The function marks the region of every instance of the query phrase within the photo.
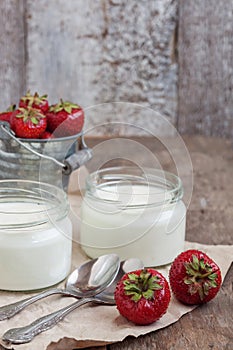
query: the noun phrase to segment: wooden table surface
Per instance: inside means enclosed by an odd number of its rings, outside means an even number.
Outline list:
[[[208,244],[233,244],[233,143],[228,140],[195,136],[182,136],[190,154],[193,167],[194,185],[192,199],[188,209],[186,240]],[[208,304],[199,307],[190,313],[183,316],[179,321],[168,327],[137,338],[129,337],[122,342],[108,345],[102,349],[110,350],[174,350],[210,350],[233,350],[233,330],[232,326],[233,298],[232,282],[233,278],[233,269],[231,265],[218,296]],[[141,143],[156,155],[165,170],[173,171],[174,165],[163,146],[154,139],[147,139],[137,138],[137,142]],[[101,140],[87,140],[88,146],[93,147]],[[113,160],[112,164],[124,163],[124,160]],[[111,152],[110,148],[105,152]]]
[[[209,244],[233,244],[233,147],[232,142],[223,139],[209,138],[198,136],[182,136],[191,157],[193,167],[194,185],[191,202],[188,208],[186,240]],[[160,330],[137,338],[129,337],[121,342],[99,347],[91,347],[91,342],[88,349],[111,350],[205,350],[233,350],[233,337],[232,320],[233,303],[232,292],[233,270],[231,265],[217,297],[207,304],[199,307],[184,316],[177,322]],[[166,148],[166,143],[179,159],[181,153],[176,148],[176,144],[172,138],[163,140],[165,145],[153,138],[134,138],[132,154],[136,153],[135,142],[139,145],[144,145],[137,151],[136,160],[147,167],[149,159],[145,154],[153,153],[157,158],[164,170],[175,172],[175,164]],[[105,143],[106,139],[86,139],[87,144],[93,149],[95,156],[88,166],[95,168],[109,157],[104,157],[103,151],[98,154],[99,147],[104,148],[104,152],[109,155],[114,154],[115,142]],[[72,350],[64,338],[61,342],[48,345],[47,350]],[[128,164],[126,160],[117,158],[108,161],[108,165]],[[179,167],[183,166],[185,171],[186,164],[181,161]],[[80,343],[80,348],[87,345],[87,343]]]

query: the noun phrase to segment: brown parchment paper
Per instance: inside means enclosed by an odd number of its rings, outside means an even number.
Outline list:
[[[136,326],[120,316],[115,306],[85,305],[75,310],[53,328],[35,337],[31,343],[11,346],[17,350],[64,350],[79,349],[91,346],[100,346],[109,343],[121,341],[128,336],[132,336],[136,337],[159,329],[167,326],[179,320],[181,316],[193,310],[197,306],[186,306],[178,302],[172,297],[167,313],[159,321],[147,326]],[[33,304],[9,320],[0,321],[0,337],[10,328],[25,326],[41,316],[51,313],[61,308],[74,302],[76,298],[59,296],[54,295]],[[77,181],[71,182],[71,186],[69,190],[69,195],[73,218],[74,227],[73,232],[74,236],[72,262],[72,270],[88,259],[78,245],[78,221],[81,198],[79,189],[83,186],[83,182],[77,186]],[[212,257],[218,264],[221,268],[223,280],[232,262],[233,252],[233,245],[206,245],[189,242],[185,242],[185,249],[193,248],[202,250]],[[0,306],[18,301],[33,294],[20,292],[17,293],[0,291]],[[157,269],[167,277],[170,266]],[[59,286],[60,287],[65,287],[65,280]]]
[[[181,316],[193,310],[196,306],[186,306],[178,302],[172,297],[170,305],[167,312],[159,321],[147,326],[136,326],[124,319],[118,312],[115,306],[100,306],[102,305],[90,306],[87,305],[79,308],[70,314],[62,321],[53,328],[36,336],[31,343],[19,345],[13,345],[14,349],[25,350],[39,350],[46,349],[50,350],[55,349],[70,350],[76,348],[83,348],[89,346],[100,345],[120,341],[129,335],[137,337],[144,334],[154,331],[167,326],[179,320]],[[43,300],[33,304],[11,319],[0,322],[0,326],[1,336],[7,329],[27,325],[37,318],[41,316],[59,309],[73,302],[75,298],[56,296],[51,296]],[[219,245],[205,245],[196,243],[186,242],[185,249],[193,248],[202,250],[212,257],[216,261],[220,267],[224,278],[231,264],[233,255],[233,246]],[[0,291],[0,306],[17,301],[31,294],[25,293],[4,292]],[[73,253],[73,266],[79,266],[86,258],[77,244],[74,244]],[[169,266],[157,269],[167,277],[168,276]],[[65,286],[63,281],[59,286]],[[60,345],[54,344],[60,341]]]

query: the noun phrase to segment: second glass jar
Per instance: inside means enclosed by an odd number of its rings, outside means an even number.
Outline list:
[[[86,190],[81,209],[81,221],[80,240],[82,248],[88,256],[95,258],[103,254],[114,252],[124,259],[132,257],[137,257],[143,260],[145,266],[158,266],[170,263],[184,249],[186,217],[186,208],[182,200],[183,190],[181,180],[175,175],[162,170],[146,168],[142,169],[135,167],[116,167],[103,169],[89,175],[86,181]]]

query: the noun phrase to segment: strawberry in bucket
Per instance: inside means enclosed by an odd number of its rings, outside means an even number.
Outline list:
[[[84,121],[84,113],[82,108],[78,105],[72,103],[68,101],[64,101],[61,99],[59,103],[50,107],[46,115],[47,117],[48,129],[51,133],[55,132],[56,137],[60,137],[69,136],[80,133],[83,127]]]
[[[47,125],[47,121],[45,115],[39,110],[35,108],[27,106],[27,108],[19,108],[14,112],[12,113],[11,118],[10,124],[12,129],[15,133],[17,137],[24,138],[36,139],[40,137],[44,132],[46,129]]]

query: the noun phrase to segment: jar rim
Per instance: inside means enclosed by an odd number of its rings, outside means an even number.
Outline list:
[[[55,222],[62,219],[68,214],[69,206],[67,195],[63,190],[51,184],[23,179],[5,179],[0,181],[0,217],[3,217],[0,221],[0,230],[12,231],[13,230],[34,227],[38,227],[49,222]]]
[[[170,172],[161,169],[149,168],[150,167],[141,168],[133,166],[117,166],[115,167],[103,168],[88,175],[86,179],[86,185],[87,195],[97,200],[109,203],[113,203],[121,206],[122,202],[118,200],[106,199],[101,198],[97,193],[101,190],[103,194],[107,186],[107,192],[111,194],[110,186],[113,186],[117,184],[124,185],[129,182],[133,185],[143,186],[147,185],[150,191],[150,199],[147,203],[140,204],[136,203],[131,204],[127,204],[127,208],[136,208],[148,206],[161,206],[161,205],[174,203],[180,200],[183,196],[183,187],[181,179],[176,175]],[[157,190],[160,189],[160,194],[164,191],[165,195],[162,199],[157,196],[159,192],[151,192],[153,188]],[[143,192],[138,194],[134,194],[134,196],[146,195]]]

